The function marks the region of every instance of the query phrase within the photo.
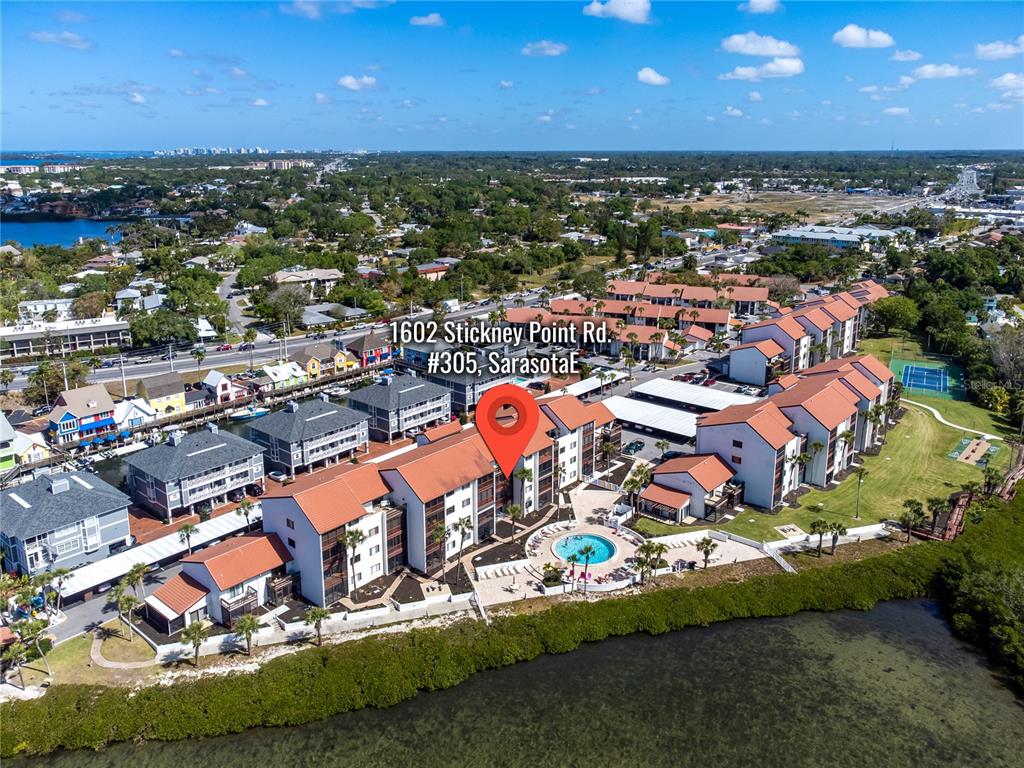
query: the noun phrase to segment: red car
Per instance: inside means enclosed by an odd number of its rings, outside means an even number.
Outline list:
[[[226,343],[217,347],[217,351],[221,351],[222,352],[227,351],[231,351],[233,348],[232,344]]]
[[[717,381],[717,379],[713,378],[709,378],[703,382],[704,387],[705,386],[710,386],[714,385]]]

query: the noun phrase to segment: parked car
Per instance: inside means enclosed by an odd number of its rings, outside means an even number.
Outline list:
[[[42,405],[35,408],[32,412],[32,416],[40,416],[45,415],[51,412],[52,407],[47,405]]]
[[[149,356],[143,356],[145,357],[140,357],[135,360],[135,365],[141,364],[145,364],[151,362],[153,358]]]
[[[248,495],[255,497],[261,497],[264,493],[264,489],[260,486],[256,484],[251,484],[246,486],[245,490]]]
[[[111,368],[116,365],[116,361],[109,359],[105,359],[107,360],[103,360],[100,366],[102,368]]]
[[[538,390],[543,390],[545,385],[544,386],[544,382],[536,381],[530,382],[527,386],[528,388]]]
[[[281,471],[275,471],[277,470],[266,473],[268,478],[277,482],[283,482],[287,478],[287,474]]]
[[[228,494],[228,499],[230,502],[239,503],[245,499],[245,492],[240,489],[235,489]]]
[[[713,377],[709,377],[702,382],[703,386],[709,387],[717,383],[717,379]]]
[[[217,346],[217,351],[223,352],[228,351],[232,351],[233,345],[229,343],[225,343]]]
[[[161,356],[160,360],[165,361],[172,360],[177,358],[177,354],[173,352],[167,353]]]
[[[244,342],[238,346],[239,351],[247,351],[254,348],[254,344],[249,342]]]
[[[643,449],[645,444],[643,440],[637,439],[627,444],[623,449],[623,453],[627,455],[632,455]]]
[[[678,458],[684,455],[682,451],[676,450],[671,450],[663,453],[663,459],[667,461],[673,459]]]

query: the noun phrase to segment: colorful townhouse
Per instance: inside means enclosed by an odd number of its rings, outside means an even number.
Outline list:
[[[164,374],[146,378],[139,381],[136,388],[136,395],[141,398],[160,416],[184,413],[186,409],[186,386],[179,372],[169,372]]]
[[[60,393],[48,418],[49,423],[47,436],[51,444],[62,446],[74,445],[83,446],[102,443],[108,438],[114,438],[116,431],[116,423],[114,417],[114,403],[103,384],[95,384]]]
[[[309,345],[290,355],[289,360],[297,364],[304,369],[309,380],[333,376],[358,367],[359,363],[353,353],[339,349],[336,345],[327,343]]]
[[[211,402],[219,404],[234,402],[245,399],[249,394],[247,387],[231,378],[227,375],[217,370],[211,370],[204,379],[202,384],[208,395]]]
[[[15,447],[16,434],[15,431],[5,416],[0,412],[0,472],[4,472],[12,469],[16,466]]]
[[[395,348],[385,336],[375,331],[348,342],[344,342],[344,349],[351,353],[357,362],[359,367],[367,367],[390,362],[395,355]]]

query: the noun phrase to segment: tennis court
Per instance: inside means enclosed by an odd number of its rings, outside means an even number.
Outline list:
[[[907,360],[895,358],[890,361],[890,368],[902,384],[905,392],[918,395],[957,400],[966,399],[961,367],[954,363],[931,359],[925,360],[921,359]]]

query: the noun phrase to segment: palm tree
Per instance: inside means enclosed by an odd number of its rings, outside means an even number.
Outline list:
[[[471,518],[467,516],[458,520],[453,524],[452,529],[453,533],[457,533],[459,537],[458,555],[460,556],[464,545],[465,536],[472,533],[473,527]]]
[[[144,585],[144,579],[148,572],[148,564],[140,562],[132,566],[122,579],[122,583],[131,586],[137,597],[145,598]],[[139,589],[142,586],[142,592],[140,596]]]
[[[357,547],[366,539],[365,533],[358,529],[346,529],[342,535],[338,538],[338,543],[343,545],[343,547],[349,551],[349,564],[353,561],[355,557]],[[353,580],[350,578],[350,586]]]
[[[823,519],[819,518],[811,521],[809,529],[811,535],[818,535],[819,539],[817,547],[817,555],[820,559],[821,555],[824,535],[829,532],[829,523]]]
[[[121,591],[115,593],[118,615],[122,622],[126,623],[128,628],[129,641],[133,643],[134,633],[134,628],[132,622],[132,614],[142,603],[136,595]]]
[[[884,415],[886,410],[884,405],[880,404],[874,404],[869,409],[866,417],[873,427],[873,434],[878,434],[879,430],[884,434],[885,420]]]
[[[589,576],[589,564],[590,560],[596,552],[595,548],[591,545],[587,544],[579,549],[578,553],[584,560],[584,575]],[[584,592],[586,595],[588,585],[587,578],[584,578]]]
[[[55,608],[59,611],[61,607],[61,590],[64,582],[71,573],[71,569],[66,567],[56,567],[51,573],[51,579],[56,582],[57,586],[56,591],[56,599]]]
[[[181,642],[186,645],[192,644],[194,654],[193,665],[198,668],[199,662],[200,648],[202,644],[209,635],[209,629],[203,622],[198,620],[192,622],[183,630]]]
[[[913,499],[908,499],[903,502],[904,511],[900,516],[899,521],[905,528],[907,536],[906,542],[910,542],[913,527],[924,522],[925,518],[923,507],[920,501]]]
[[[3,652],[2,659],[9,664],[16,666],[20,680],[22,690],[26,689],[23,674],[23,665],[26,660],[28,649],[24,642],[16,641],[7,647]]]
[[[197,365],[197,371],[199,371],[202,363],[206,356],[205,350],[201,348],[197,348],[192,350],[191,354],[195,358]]]
[[[523,516],[523,509],[520,505],[512,504],[506,508],[505,512],[511,523],[512,527],[512,532],[511,543],[515,544],[516,528],[516,524]]]
[[[855,513],[855,519],[859,520],[860,516],[859,511],[860,507],[861,487],[863,485],[864,479],[869,474],[866,468],[862,465],[854,468],[853,472],[857,479],[857,489]]]
[[[664,460],[664,455],[666,451],[667,451],[671,444],[667,439],[662,438],[656,441],[655,446],[661,453],[661,459]]]
[[[235,635],[244,638],[246,646],[246,654],[251,656],[252,636],[260,629],[260,621],[252,614],[245,614],[236,619],[233,629]]]
[[[703,555],[704,570],[708,567],[709,560],[711,555],[718,547],[718,543],[713,539],[707,536],[697,542],[696,547],[697,551]]]
[[[255,329],[247,328],[243,335],[243,340],[248,346],[250,365],[250,369],[254,369],[254,347],[257,336]]]
[[[994,467],[990,466],[986,466],[983,473],[983,489],[986,494],[991,495],[998,490],[1002,482],[1002,473]]]
[[[576,567],[580,561],[579,555],[574,552],[569,555],[566,560],[571,566],[572,588],[574,591],[577,576]]]
[[[246,529],[248,529],[250,525],[250,518],[255,508],[255,504],[249,499],[244,499],[236,509],[236,514],[243,516],[246,522]]]
[[[645,583],[647,575],[653,570],[652,561],[653,552],[652,554],[653,541],[646,541],[636,548],[636,554],[635,563],[641,579],[641,584]]]
[[[446,554],[446,544],[448,536],[448,530],[443,521],[438,521],[431,530],[431,541],[439,547],[441,559],[441,580],[443,584],[446,581],[445,576],[447,555]]]
[[[192,555],[191,540],[192,536],[196,535],[199,531],[197,526],[190,523],[185,523],[179,530],[179,541],[187,545],[188,555]]]
[[[318,647],[322,645],[322,625],[324,621],[330,618],[330,612],[325,608],[317,606],[312,606],[307,611],[305,617],[305,624],[313,626],[316,633],[316,643]]]
[[[843,449],[844,451],[849,447],[853,446],[855,442],[856,436],[855,432],[851,430],[845,430],[837,435],[837,439],[843,443]]]
[[[8,368],[0,369],[0,386],[3,386],[4,390],[7,391],[11,383],[13,383],[15,376],[14,372]]]
[[[10,601],[20,590],[19,580],[7,573],[0,573],[0,618],[6,626],[7,622],[6,613]]]
[[[96,373],[97,369],[101,366],[103,361],[99,356],[94,354],[89,357],[86,362],[89,367],[93,369],[93,373]]]
[[[514,471],[513,476],[514,478],[518,479],[523,486],[523,500],[525,504],[525,488],[526,484],[531,483],[533,479],[533,472],[531,468],[524,466]]]
[[[847,530],[845,526],[838,522],[831,522],[828,527],[832,535],[831,546],[831,555],[834,557],[839,538],[847,534]]]

